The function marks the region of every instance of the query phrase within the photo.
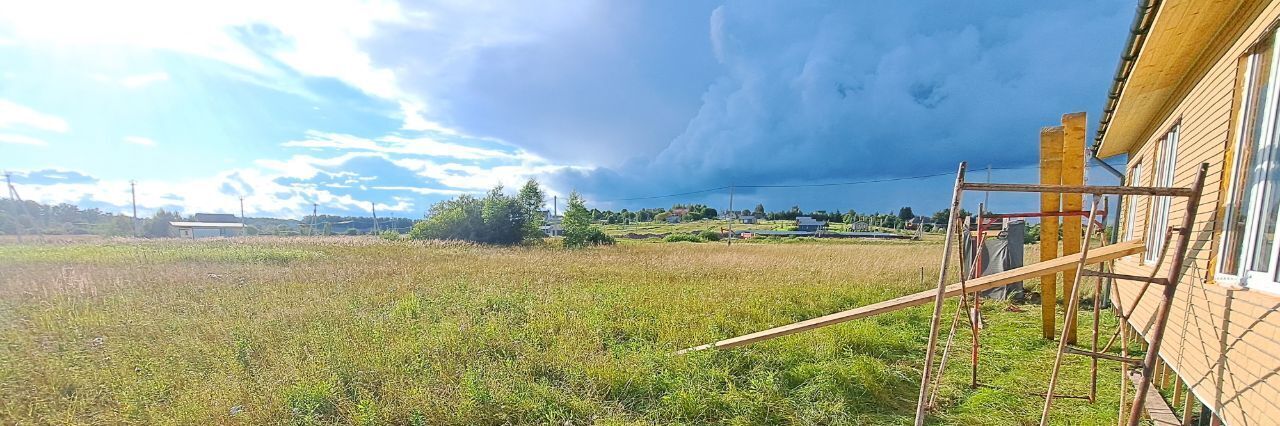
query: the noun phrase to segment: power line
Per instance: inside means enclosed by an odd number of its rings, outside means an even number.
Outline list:
[[[881,183],[899,181],[924,179],[952,175],[956,172],[941,172],[931,174],[877,179],[853,181],[805,184],[766,184],[744,185],[731,185],[738,188],[760,188],[764,189],[783,188],[829,187],[838,186],[846,186]],[[636,197],[594,201],[598,202],[612,202],[635,201],[666,198],[698,194],[729,189],[731,186],[721,186],[717,187],[671,194]],[[998,171],[1030,169],[1039,168],[1038,164],[1024,166],[1010,167],[993,167],[989,170]],[[1123,163],[1106,163],[1112,166],[1119,166]],[[1092,164],[1087,167],[1101,167],[1097,164]]]

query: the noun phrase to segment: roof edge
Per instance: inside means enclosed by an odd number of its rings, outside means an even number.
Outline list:
[[[1145,43],[1148,34],[1155,21],[1155,17],[1161,4],[1161,0],[1141,0],[1138,5],[1125,48],[1122,52],[1105,105],[1103,109],[1091,151],[1098,152],[1104,139],[1129,78],[1131,75],[1139,55]]]

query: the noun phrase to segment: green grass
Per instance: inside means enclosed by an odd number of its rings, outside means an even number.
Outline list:
[[[501,248],[356,239],[263,239],[234,242],[117,242],[0,248],[0,423],[118,423],[465,424],[546,423],[903,424],[912,418],[927,333],[928,307],[920,307],[728,350],[673,356],[675,350],[923,290],[935,272],[940,245],[921,242],[829,245],[781,244],[631,244],[575,251],[546,247]],[[1038,307],[1011,313],[1005,303],[984,303],[988,329],[984,331],[980,390],[968,388],[968,332],[959,332],[941,393],[936,424],[1026,424],[1036,421],[1042,399],[1027,394],[1044,388],[1055,345],[1039,338]],[[1064,399],[1055,404],[1055,417],[1089,425],[1115,421],[1116,366],[1104,363],[1099,404]],[[1083,394],[1087,381],[1087,362],[1072,357],[1060,393]]]
[[[272,244],[246,244],[232,240],[211,241],[193,244],[183,241],[162,240],[143,244],[119,242],[64,245],[0,245],[0,262],[37,263],[86,263],[109,264],[201,262],[232,263],[261,263],[284,264],[321,257],[324,253],[313,249],[298,249],[296,245],[280,243]]]

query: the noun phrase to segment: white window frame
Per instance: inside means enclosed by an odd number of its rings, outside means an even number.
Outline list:
[[[1148,221],[1146,229],[1146,247],[1143,258],[1144,263],[1156,263],[1162,253],[1165,243],[1166,231],[1170,214],[1171,196],[1150,196],[1148,206]],[[1174,176],[1176,172],[1178,140],[1180,133],[1180,123],[1173,126],[1161,139],[1158,144],[1154,164],[1153,187],[1172,187]]]
[[[1277,138],[1277,114],[1280,98],[1280,87],[1277,66],[1280,60],[1274,46],[1268,78],[1269,84],[1261,102],[1262,113],[1261,130],[1255,143],[1253,155],[1261,160],[1261,179],[1254,179],[1244,191],[1242,196],[1259,201],[1248,203],[1249,211],[1245,213],[1246,223],[1236,271],[1223,271],[1221,261],[1215,275],[1215,281],[1221,284],[1280,294],[1280,279],[1276,268],[1280,256],[1280,231],[1273,236],[1273,249],[1269,259],[1267,272],[1252,271],[1253,261],[1263,207],[1262,198],[1270,191],[1280,190],[1269,186],[1265,178],[1273,167],[1280,167],[1272,161],[1264,160],[1275,158],[1276,150],[1280,149],[1280,142]],[[1243,146],[1251,129],[1244,128],[1249,118],[1243,112],[1239,118],[1234,152],[1240,153],[1252,147]],[[1248,62],[1244,81],[1251,81],[1258,61],[1254,56]],[[1234,216],[1237,204],[1234,200],[1228,199],[1226,219]],[[1236,194],[1238,174],[1232,173],[1228,194]],[[1248,105],[1251,101],[1249,88],[1245,87],[1241,105]],[[1219,253],[1227,253],[1226,234],[1219,241]],[[1235,155],[1233,169],[1250,166],[1238,162],[1241,155]]]
[[[1133,240],[1136,236],[1137,201],[1139,196],[1133,195],[1128,196],[1128,209],[1126,213],[1125,241]],[[1138,187],[1142,185],[1142,171],[1143,163],[1140,159],[1132,169],[1130,177],[1129,186],[1134,187]]]

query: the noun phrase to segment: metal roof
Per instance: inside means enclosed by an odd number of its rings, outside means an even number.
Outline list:
[[[242,228],[245,226],[240,223],[204,222],[196,222],[174,221],[170,221],[170,225],[175,227],[194,228]]]

